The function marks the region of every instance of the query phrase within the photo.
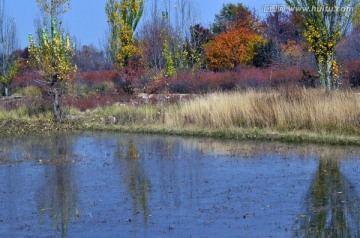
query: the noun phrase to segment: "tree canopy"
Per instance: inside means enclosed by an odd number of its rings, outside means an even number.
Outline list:
[[[306,39],[309,44],[310,51],[314,53],[316,60],[319,75],[322,86],[328,89],[334,88],[339,84],[338,65],[336,61],[335,52],[336,46],[344,35],[345,35],[351,24],[352,20],[353,12],[352,10],[356,3],[356,0],[321,0],[317,1],[311,0],[286,0],[286,3],[291,7],[301,9],[312,9],[310,10],[303,10],[299,12],[303,17],[304,20],[303,25],[305,30],[304,32]]]
[[[134,43],[133,35],[142,16],[144,8],[144,0],[122,0],[118,2],[117,0],[108,0],[105,10],[107,15],[110,33],[109,38],[109,46],[110,56],[116,68],[122,68],[128,65],[130,58],[135,55],[139,53]]]
[[[61,27],[61,23],[57,19],[60,14],[65,13],[70,5],[70,0],[53,0],[49,1],[43,0],[38,0],[37,2],[40,8],[45,13],[50,17],[50,31],[48,31],[47,26],[44,25],[37,44],[32,35],[29,36],[30,45],[28,50],[30,58],[29,62],[33,69],[35,69],[42,78],[39,81],[48,86],[49,86],[50,90],[54,97],[54,115],[55,121],[61,121],[61,113],[59,99],[61,92],[61,90],[76,72],[77,68],[72,62],[75,50],[75,46],[71,43],[69,35],[65,36]]]
[[[223,6],[219,14],[215,15],[215,21],[212,27],[213,32],[217,34],[228,30],[235,27],[242,27],[252,29],[259,27],[259,22],[255,13],[251,12],[249,8],[240,3],[236,4],[230,3]]]

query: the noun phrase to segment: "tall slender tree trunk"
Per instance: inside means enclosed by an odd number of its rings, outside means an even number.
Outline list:
[[[54,116],[55,122],[60,122],[61,120],[61,112],[59,98],[59,93],[58,89],[54,88],[53,92],[54,94]]]

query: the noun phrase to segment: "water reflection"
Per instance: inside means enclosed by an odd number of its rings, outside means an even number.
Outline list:
[[[232,140],[226,141],[221,141],[213,139],[197,140],[190,139],[182,141],[185,148],[194,148],[203,153],[207,153],[231,156],[240,156],[246,158],[255,158],[263,156],[269,157],[269,155],[279,155],[286,157],[308,158],[310,159],[319,157],[319,155],[324,158],[336,158],[339,160],[347,158],[351,158],[360,150],[356,147],[346,146],[347,147],[337,146],[331,147],[323,145],[309,144],[304,144],[300,146],[296,144],[290,144],[274,142],[267,143],[265,142],[250,142],[246,141],[242,142]]]
[[[66,137],[61,137],[57,136],[52,139],[53,140],[49,147],[49,157],[44,168],[44,177],[45,179],[42,187],[37,192],[37,206],[40,217],[40,223],[46,222],[49,216],[52,220],[52,228],[56,231],[61,233],[61,237],[67,237],[68,225],[72,217],[76,219],[79,215],[77,203],[78,203],[78,192],[72,164],[70,159],[68,158],[70,145],[69,144]]]
[[[304,214],[300,216],[295,234],[296,237],[359,237],[360,219],[359,209],[360,205],[358,200],[359,196],[356,192],[354,187],[346,177],[340,172],[340,168],[338,160],[326,159],[321,159],[313,181],[306,197],[305,204],[306,209]]]
[[[317,169],[305,198],[305,208],[297,220],[294,229],[294,237],[360,237],[360,197],[358,193],[355,189],[355,184],[352,184],[345,174],[340,171],[342,161],[345,159],[353,158],[359,148],[351,147],[333,147],[313,145],[299,146],[289,144],[273,143],[251,143],[247,142],[241,143],[231,141],[227,142],[214,141],[210,140],[192,143],[192,141],[186,141],[188,147],[194,147],[203,153],[212,153],[231,156],[240,156],[254,158],[263,156],[267,158],[272,154],[280,154],[284,159],[294,156],[302,158],[320,158],[318,164]]]
[[[131,199],[133,206],[133,213],[135,217],[139,214],[142,214],[144,223],[146,223],[150,214],[148,203],[149,190],[151,187],[151,183],[141,163],[141,159],[135,144],[133,140],[130,140],[127,144],[126,152],[120,150],[119,153],[120,158],[124,158],[125,161],[124,166],[124,170],[125,180]],[[125,147],[120,146],[121,149]]]
[[[74,237],[76,232],[81,232],[83,237],[121,236],[128,237],[230,237],[240,233],[242,237],[341,237],[360,237],[358,212],[360,206],[358,192],[360,161],[353,158],[360,153],[359,148],[248,142],[228,141],[109,133],[93,133],[58,137],[37,138],[29,137],[15,141],[0,141],[0,152],[7,161],[1,166],[0,193],[0,237],[12,235],[22,238],[31,233],[34,237],[40,237],[44,234],[54,237]],[[337,158],[332,160],[320,159],[320,155],[325,158]],[[81,203],[81,217],[77,210]]]

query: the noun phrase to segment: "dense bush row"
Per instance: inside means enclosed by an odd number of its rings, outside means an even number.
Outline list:
[[[70,98],[78,98],[86,101],[89,97],[95,97],[101,95],[106,96],[106,101],[112,101],[110,98],[126,97],[125,94],[132,94],[127,91],[130,87],[134,92],[157,93],[185,93],[187,94],[213,92],[218,90],[227,91],[242,88],[265,88],[269,87],[274,88],[286,85],[295,85],[311,87],[316,86],[316,70],[312,68],[304,68],[296,66],[282,68],[278,67],[258,68],[252,67],[239,69],[234,71],[214,72],[209,70],[179,71],[176,75],[169,77],[163,76],[154,80],[153,78],[144,74],[135,75],[131,80],[127,80],[125,76],[115,71],[110,70],[100,71],[91,71],[79,73],[77,77],[70,84],[67,90]],[[341,67],[343,87],[360,87],[360,60],[353,59],[344,62]],[[16,78],[14,84],[15,88],[14,93],[21,95],[30,95],[35,94],[39,95],[39,92],[32,88],[32,92],[27,92],[21,89],[26,87],[33,86],[39,87],[33,79],[34,75],[30,73],[26,73]],[[94,103],[88,103],[90,107],[93,107]]]

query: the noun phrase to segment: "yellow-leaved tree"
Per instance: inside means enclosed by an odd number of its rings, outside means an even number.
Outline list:
[[[310,51],[314,53],[322,87],[329,89],[336,88],[339,84],[338,65],[335,56],[335,52],[336,46],[347,31],[353,18],[354,7],[356,3],[356,0],[286,0],[287,5],[294,9],[298,10],[303,17],[304,21],[305,36],[309,44]]]
[[[75,46],[70,43],[70,37],[67,35],[65,36],[61,27],[61,23],[58,19],[58,15],[65,13],[70,6],[70,0],[37,0],[37,3],[43,12],[47,14],[50,20],[50,32],[45,25],[43,26],[42,33],[36,43],[32,35],[29,36],[30,45],[29,48],[29,63],[38,73],[42,77],[38,81],[48,86],[50,92],[53,96],[54,112],[54,116],[55,122],[59,122],[62,118],[59,98],[64,87],[66,87],[66,83],[75,75],[77,68],[72,62],[75,50]]]
[[[144,2],[143,0],[108,0],[105,10],[107,15],[109,28],[109,51],[111,59],[116,69],[122,69],[127,66],[131,57],[141,54],[138,49],[134,44],[133,35],[143,14]]]

